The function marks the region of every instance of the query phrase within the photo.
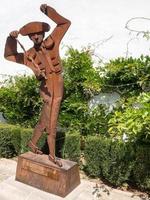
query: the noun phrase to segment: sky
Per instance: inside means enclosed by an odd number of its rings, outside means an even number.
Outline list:
[[[103,58],[104,61],[126,55],[127,45],[128,41],[136,36],[135,33],[128,34],[129,32],[125,27],[126,22],[131,18],[136,17],[141,17],[150,18],[150,14],[149,10],[150,6],[150,0],[44,0],[46,1],[40,0],[5,0],[1,1],[0,20],[0,74],[14,75],[25,74],[32,74],[31,70],[25,66],[8,61],[3,57],[6,38],[12,30],[18,30],[27,23],[33,21],[43,21],[49,23],[53,29],[55,25],[51,20],[40,11],[40,5],[44,3],[56,9],[58,13],[69,19],[72,23],[61,44],[60,53],[63,58],[66,48],[68,45],[78,49],[86,47],[90,44],[95,50],[95,57]],[[142,54],[149,55],[150,51],[150,39],[149,41],[139,36],[139,39],[133,39],[129,46],[129,56],[137,57]],[[150,31],[150,20],[134,20],[129,26],[138,30]],[[19,36],[19,40],[25,47],[26,50],[33,46],[28,37]],[[18,52],[22,51],[18,46]]]

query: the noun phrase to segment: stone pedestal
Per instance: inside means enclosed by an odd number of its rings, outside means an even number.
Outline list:
[[[79,170],[78,167],[77,163],[67,160],[62,160],[63,167],[60,168],[49,160],[47,155],[38,155],[31,152],[26,152],[28,153],[23,154],[18,157],[18,161],[16,175],[16,180],[32,186],[47,192],[58,195],[59,196],[64,197],[71,192],[74,188],[80,184]]]

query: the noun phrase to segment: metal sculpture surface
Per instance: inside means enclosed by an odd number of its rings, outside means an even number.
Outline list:
[[[4,57],[8,60],[11,61],[26,65],[33,71],[37,79],[41,81],[40,90],[40,95],[43,100],[43,105],[39,121],[36,126],[32,137],[28,144],[32,151],[37,154],[43,154],[43,152],[37,147],[37,143],[45,129],[48,134],[47,138],[49,149],[49,159],[56,164],[61,167],[62,163],[60,159],[55,157],[55,146],[56,134],[57,120],[59,112],[60,105],[63,95],[63,86],[62,67],[59,52],[59,46],[62,39],[70,26],[71,22],[67,19],[58,14],[55,9],[43,3],[40,8],[41,11],[57,24],[57,25],[50,35],[44,40],[45,32],[50,30],[49,24],[42,22],[33,22],[29,23],[24,26],[18,31],[12,31],[6,41]],[[33,41],[34,45],[33,47],[26,51],[17,38],[19,34],[24,36],[28,36]],[[23,53],[17,53],[17,42],[19,43],[24,51]]]

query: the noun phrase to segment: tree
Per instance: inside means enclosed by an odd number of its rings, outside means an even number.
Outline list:
[[[17,76],[9,79],[8,83],[4,86],[0,88],[0,110],[9,123],[16,124],[20,124],[24,126],[34,126],[37,120],[39,113],[41,105],[41,101],[39,97],[39,89],[38,91],[39,84],[34,77],[34,76]]]

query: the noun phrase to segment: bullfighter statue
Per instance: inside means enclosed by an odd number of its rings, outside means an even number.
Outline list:
[[[62,166],[61,158],[56,158],[55,153],[55,147],[56,133],[57,121],[61,102],[63,95],[63,86],[64,86],[62,74],[62,66],[59,53],[59,46],[62,39],[70,26],[71,22],[56,12],[56,10],[45,4],[40,5],[40,10],[52,20],[57,24],[51,34],[44,40],[45,33],[50,30],[49,24],[42,22],[31,22],[25,25],[18,31],[14,31],[10,32],[6,42],[4,56],[7,60],[26,65],[28,67],[33,71],[37,79],[41,82],[40,89],[40,95],[43,101],[43,105],[39,121],[35,127],[32,138],[27,145],[30,147],[31,151],[37,154],[43,154],[43,152],[37,147],[37,143],[40,138],[45,130],[48,134],[47,141],[48,141],[49,153],[48,158],[54,163],[60,167]],[[34,46],[26,51],[22,45],[24,52],[22,53],[18,53],[17,48],[17,42],[21,44],[18,39],[19,33],[23,36],[29,36],[30,40],[33,42]]]

